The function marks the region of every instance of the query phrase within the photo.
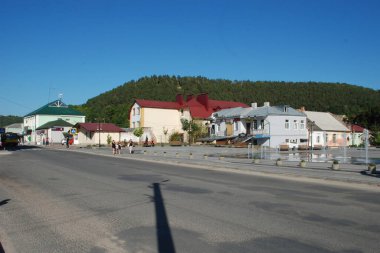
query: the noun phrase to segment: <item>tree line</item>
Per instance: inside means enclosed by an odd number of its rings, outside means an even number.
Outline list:
[[[380,90],[376,90],[359,86],[342,83],[302,82],[258,81],[235,81],[223,79],[209,79],[205,77],[185,77],[164,75],[160,76],[143,77],[137,80],[132,80],[90,99],[83,105],[69,105],[84,113],[88,122],[95,122],[99,120],[114,123],[122,127],[129,127],[129,111],[135,99],[146,99],[164,101],[174,101],[177,94],[187,95],[192,94],[208,93],[210,99],[236,101],[245,103],[249,105],[253,102],[257,102],[259,106],[268,101],[272,105],[288,105],[297,109],[303,107],[307,110],[313,111],[330,112],[336,114],[343,114],[347,116],[349,121],[360,125],[373,131],[380,131]],[[22,118],[14,116],[0,116],[0,125],[5,126],[17,122],[22,122]]]
[[[100,118],[105,121],[114,123],[123,127],[129,127],[129,111],[135,98],[165,101],[175,101],[176,93],[185,95],[191,94],[208,93],[210,99],[236,101],[245,103],[249,105],[253,102],[257,102],[259,106],[268,101],[272,105],[285,104],[297,109],[303,107],[307,110],[314,111],[328,112],[346,115],[350,121],[373,130],[379,130],[380,94],[380,90],[376,90],[359,86],[341,83],[303,82],[254,81],[234,81],[222,79],[209,79],[201,76],[193,77],[167,76],[169,75],[158,76],[154,75],[127,82],[113,89],[88,100],[84,105],[73,106],[84,113],[88,121],[94,122]]]

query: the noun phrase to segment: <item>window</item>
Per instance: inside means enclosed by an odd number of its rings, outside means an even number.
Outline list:
[[[135,108],[133,108],[133,115],[136,115]]]
[[[317,143],[320,143],[320,136],[317,136],[317,141],[316,139]]]
[[[305,125],[304,120],[301,120],[300,123],[300,129],[302,129],[300,130],[305,129]]]
[[[333,143],[336,143],[336,134],[333,134],[333,140],[332,138]]]
[[[136,108],[137,110],[137,115],[140,115],[140,108]]]
[[[295,130],[299,129],[298,128],[298,121],[296,120],[294,120],[294,125],[293,125]]]
[[[235,131],[238,131],[239,129],[239,122],[234,122],[235,127]]]
[[[289,120],[285,120],[285,129],[289,129]]]
[[[289,139],[285,139],[285,142],[288,143],[289,141]]]
[[[327,144],[328,140],[328,134],[326,134],[325,137],[325,141]]]
[[[264,129],[264,120],[262,120],[260,126],[261,129]]]
[[[253,123],[253,129],[257,130],[258,128],[258,124],[257,120],[254,120]]]

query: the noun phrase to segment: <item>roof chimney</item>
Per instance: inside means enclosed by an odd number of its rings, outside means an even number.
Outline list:
[[[257,109],[257,102],[253,102],[255,103],[251,103],[252,110],[253,109]]]
[[[269,107],[270,106],[270,102],[264,102],[264,107]]]
[[[191,94],[187,95],[186,103],[187,102],[189,101],[193,98],[193,94]]]
[[[184,104],[183,95],[181,94],[177,94],[176,97],[176,102],[180,105],[182,106]]]
[[[209,106],[208,103],[208,95],[207,93],[203,93],[197,96],[197,101],[201,104],[206,108],[207,111]]]

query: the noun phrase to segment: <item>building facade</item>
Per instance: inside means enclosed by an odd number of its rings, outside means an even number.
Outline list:
[[[61,119],[73,125],[77,123],[85,122],[85,115],[80,112],[69,107],[63,103],[61,99],[59,99],[47,104],[36,110],[24,116],[24,121],[23,123],[26,130],[26,135],[24,135],[24,141],[28,143],[36,144],[38,145],[43,144],[43,139],[45,134],[45,130],[37,130],[37,128],[49,122]]]
[[[184,99],[183,95],[177,94],[175,102],[170,102],[151,100],[136,99],[130,110],[130,128],[146,127],[151,129],[152,137],[156,142],[160,142],[167,143],[171,134],[177,132],[184,134],[186,141],[187,137],[183,130],[181,120],[183,119],[195,121],[200,124],[205,125],[209,122],[208,119],[212,113],[225,108],[229,108],[241,106],[248,107],[247,105],[238,102],[228,101],[212,100],[208,98],[208,94],[204,93],[197,96],[189,95]],[[143,140],[145,137],[143,134]]]
[[[342,123],[331,114],[332,113],[326,112],[304,111],[308,119],[308,133],[309,139],[308,146],[312,148],[333,147],[342,147],[350,145],[351,131]]]
[[[268,101],[261,107],[257,107],[257,103],[252,103],[250,108],[245,108],[239,107],[219,111],[212,114],[212,122],[210,126],[210,132],[211,136],[219,137],[226,136],[235,137],[242,136],[241,141],[251,142],[255,145],[267,146],[273,148],[280,148],[281,145],[285,145],[290,148],[297,147],[302,144],[307,142],[306,115],[286,105],[276,106],[270,106]]]

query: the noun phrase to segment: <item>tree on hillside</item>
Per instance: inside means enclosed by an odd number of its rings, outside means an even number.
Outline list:
[[[86,104],[80,106],[77,109],[85,113],[87,121],[92,121],[96,118],[100,117],[105,118],[111,122],[123,127],[129,127],[129,110],[133,103],[135,98],[165,101],[174,101],[177,93],[185,95],[207,92],[210,99],[238,101],[243,103],[250,104],[253,102],[257,102],[259,106],[268,101],[272,105],[287,104],[297,109],[303,106],[308,110],[330,112],[337,114],[344,114],[351,118],[357,117],[358,122],[368,122],[369,127],[374,127],[372,116],[374,112],[380,107],[380,92],[371,89],[353,85],[338,83],[258,81],[233,81],[222,79],[210,79],[203,77],[185,77],[162,75],[164,76],[154,76],[148,77],[143,77],[135,81],[130,81],[113,89],[88,100]]]

